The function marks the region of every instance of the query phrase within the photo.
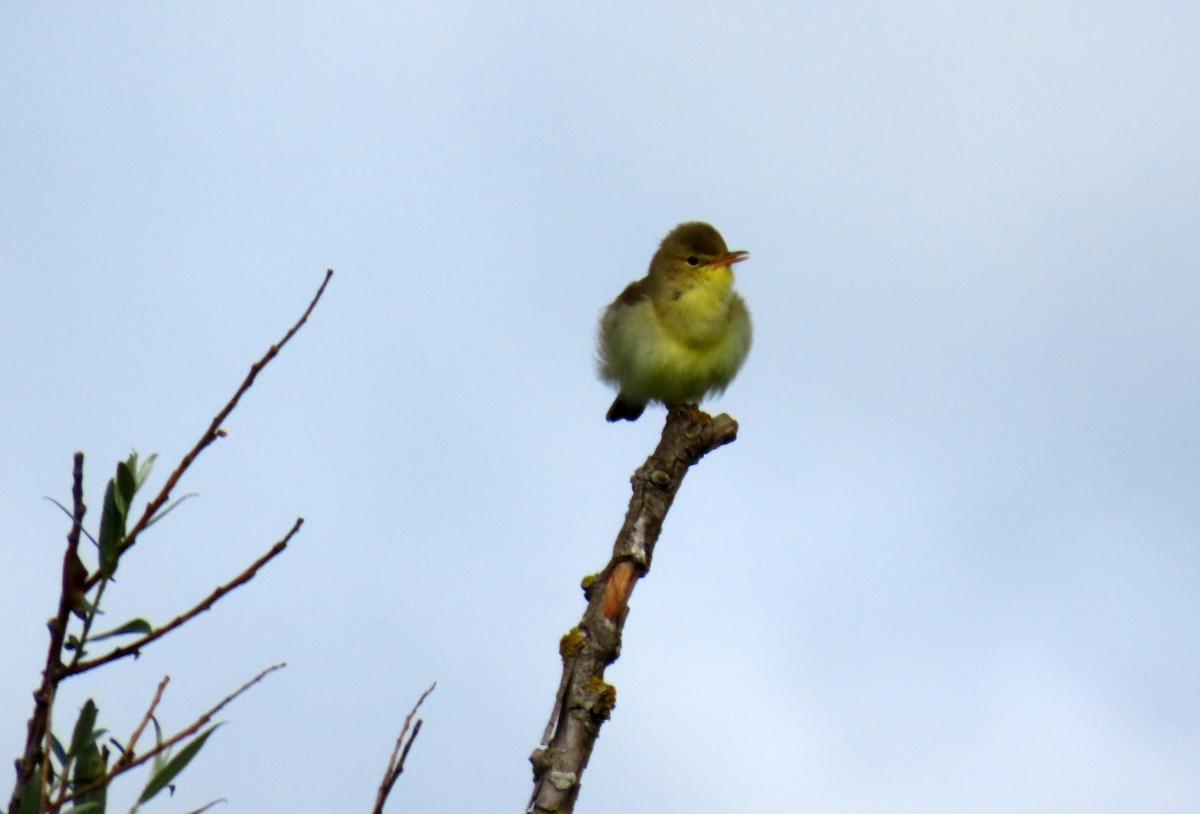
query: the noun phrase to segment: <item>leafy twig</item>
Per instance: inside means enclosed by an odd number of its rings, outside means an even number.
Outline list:
[[[75,790],[63,800],[57,801],[54,809],[48,809],[46,814],[54,814],[61,805],[83,797],[109,785],[115,778],[169,750],[178,743],[197,733],[200,729],[210,722],[219,711],[274,671],[287,667],[285,663],[279,663],[265,669],[200,716],[186,728],[159,744],[143,755],[134,758],[123,764],[120,760],[105,776],[86,786]],[[132,754],[132,748],[128,748],[127,754]]]
[[[50,717],[59,682],[68,675],[75,675],[132,653],[212,606],[221,596],[252,578],[259,568],[283,550],[302,522],[298,520],[286,537],[235,580],[219,588],[202,603],[164,627],[127,646],[90,661],[82,661],[85,645],[101,596],[119,556],[134,545],[139,534],[179,504],[187,495],[163,509],[182,476],[205,448],[226,432],[220,427],[253,384],[258,375],[308,320],[334,273],[330,268],[306,309],[278,343],[274,345],[255,363],[235,393],[214,418],[197,443],[181,460],[157,495],[146,506],[141,518],[128,533],[124,533],[124,518],[127,505],[120,506],[119,530],[111,549],[101,544],[114,526],[106,526],[110,500],[106,497],[99,541],[88,535],[100,548],[101,566],[90,577],[77,551],[86,507],[83,501],[83,452],[75,453],[72,490],[74,510],[63,562],[62,589],[56,614],[49,622],[50,640],[41,682],[34,694],[35,706],[28,727],[26,744],[21,757],[16,763],[17,779],[8,808],[9,814],[17,812],[31,781],[40,770],[41,781],[37,789],[42,809],[47,802],[44,796],[49,772]],[[73,610],[83,617],[83,632],[74,643],[75,653],[70,666],[64,665],[62,657],[69,618]],[[90,606],[85,597],[98,582],[102,584]],[[140,478],[129,491],[130,500],[140,482]],[[123,476],[119,465],[117,481]]]

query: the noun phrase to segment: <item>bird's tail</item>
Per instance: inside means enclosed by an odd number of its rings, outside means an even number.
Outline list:
[[[614,422],[621,420],[635,421],[642,415],[646,405],[645,403],[636,403],[627,400],[619,393],[606,414],[607,421]]]

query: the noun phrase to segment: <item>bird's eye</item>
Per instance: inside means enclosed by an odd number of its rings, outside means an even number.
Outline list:
[[[689,266],[695,267],[699,265],[700,263],[699,259],[695,256],[690,256],[685,260]]]

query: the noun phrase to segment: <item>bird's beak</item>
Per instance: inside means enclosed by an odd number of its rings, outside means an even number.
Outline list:
[[[746,260],[749,256],[749,252],[739,250],[730,252],[720,255],[713,260],[711,266],[728,266]]]

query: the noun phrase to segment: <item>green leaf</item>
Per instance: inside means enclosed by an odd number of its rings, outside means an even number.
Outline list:
[[[89,802],[80,804],[75,806],[62,814],[103,814],[104,808],[104,803],[96,801]]]
[[[143,463],[138,467],[135,453],[131,458],[130,464],[136,471],[136,486],[140,489],[147,479],[157,457],[156,453],[149,455]]]
[[[151,764],[151,774],[158,772],[165,764],[169,760],[170,754],[170,749],[165,749],[156,753],[152,759]],[[150,719],[155,731],[155,749],[161,748],[163,743],[161,727],[156,717],[152,715]]]
[[[24,785],[21,790],[18,806],[18,814],[39,814],[41,807],[42,775],[42,769],[39,764],[34,770],[28,781]]]
[[[119,741],[114,737],[109,737],[109,743],[112,744],[123,756],[126,752],[126,747]]]
[[[76,755],[72,782],[75,788],[82,788],[105,776],[106,762],[95,741],[88,743],[80,754]],[[89,795],[90,800],[93,795]]]
[[[55,757],[59,762],[60,766],[66,767],[68,759],[68,754],[57,737],[51,734],[51,750]]]
[[[124,517],[128,517],[129,509],[137,490],[136,475],[135,471],[127,461],[118,462],[115,479],[117,488],[115,496],[121,513]],[[136,466],[136,452],[130,457]]]
[[[158,512],[146,523],[145,528],[148,528],[156,523],[188,499],[199,496],[199,493],[194,492],[185,494]]]
[[[111,577],[116,570],[120,547],[125,535],[125,513],[118,505],[114,478],[107,483],[101,518],[99,538],[100,573],[106,578]]]
[[[107,771],[106,756],[101,754],[96,741],[103,732],[93,730],[97,709],[90,698],[82,710],[73,735],[71,753],[74,758],[74,769],[71,781],[72,789],[78,791],[105,777]],[[106,803],[107,787],[101,787],[78,798],[76,806],[81,807],[88,804],[96,804],[98,814],[103,814]]]
[[[136,618],[130,620],[116,628],[90,637],[89,641],[94,642],[116,636],[138,634],[146,634],[152,632],[153,626],[146,620],[142,618]]]
[[[156,769],[151,776],[138,800],[139,805],[151,799],[175,778],[199,752],[207,739],[221,724],[217,724],[209,728],[198,735],[173,757],[160,768]]]
[[[94,746],[97,736],[94,731],[98,710],[93,700],[89,698],[85,703],[76,721],[71,740],[71,744],[69,753],[71,757],[77,758],[82,755],[89,745]]]

